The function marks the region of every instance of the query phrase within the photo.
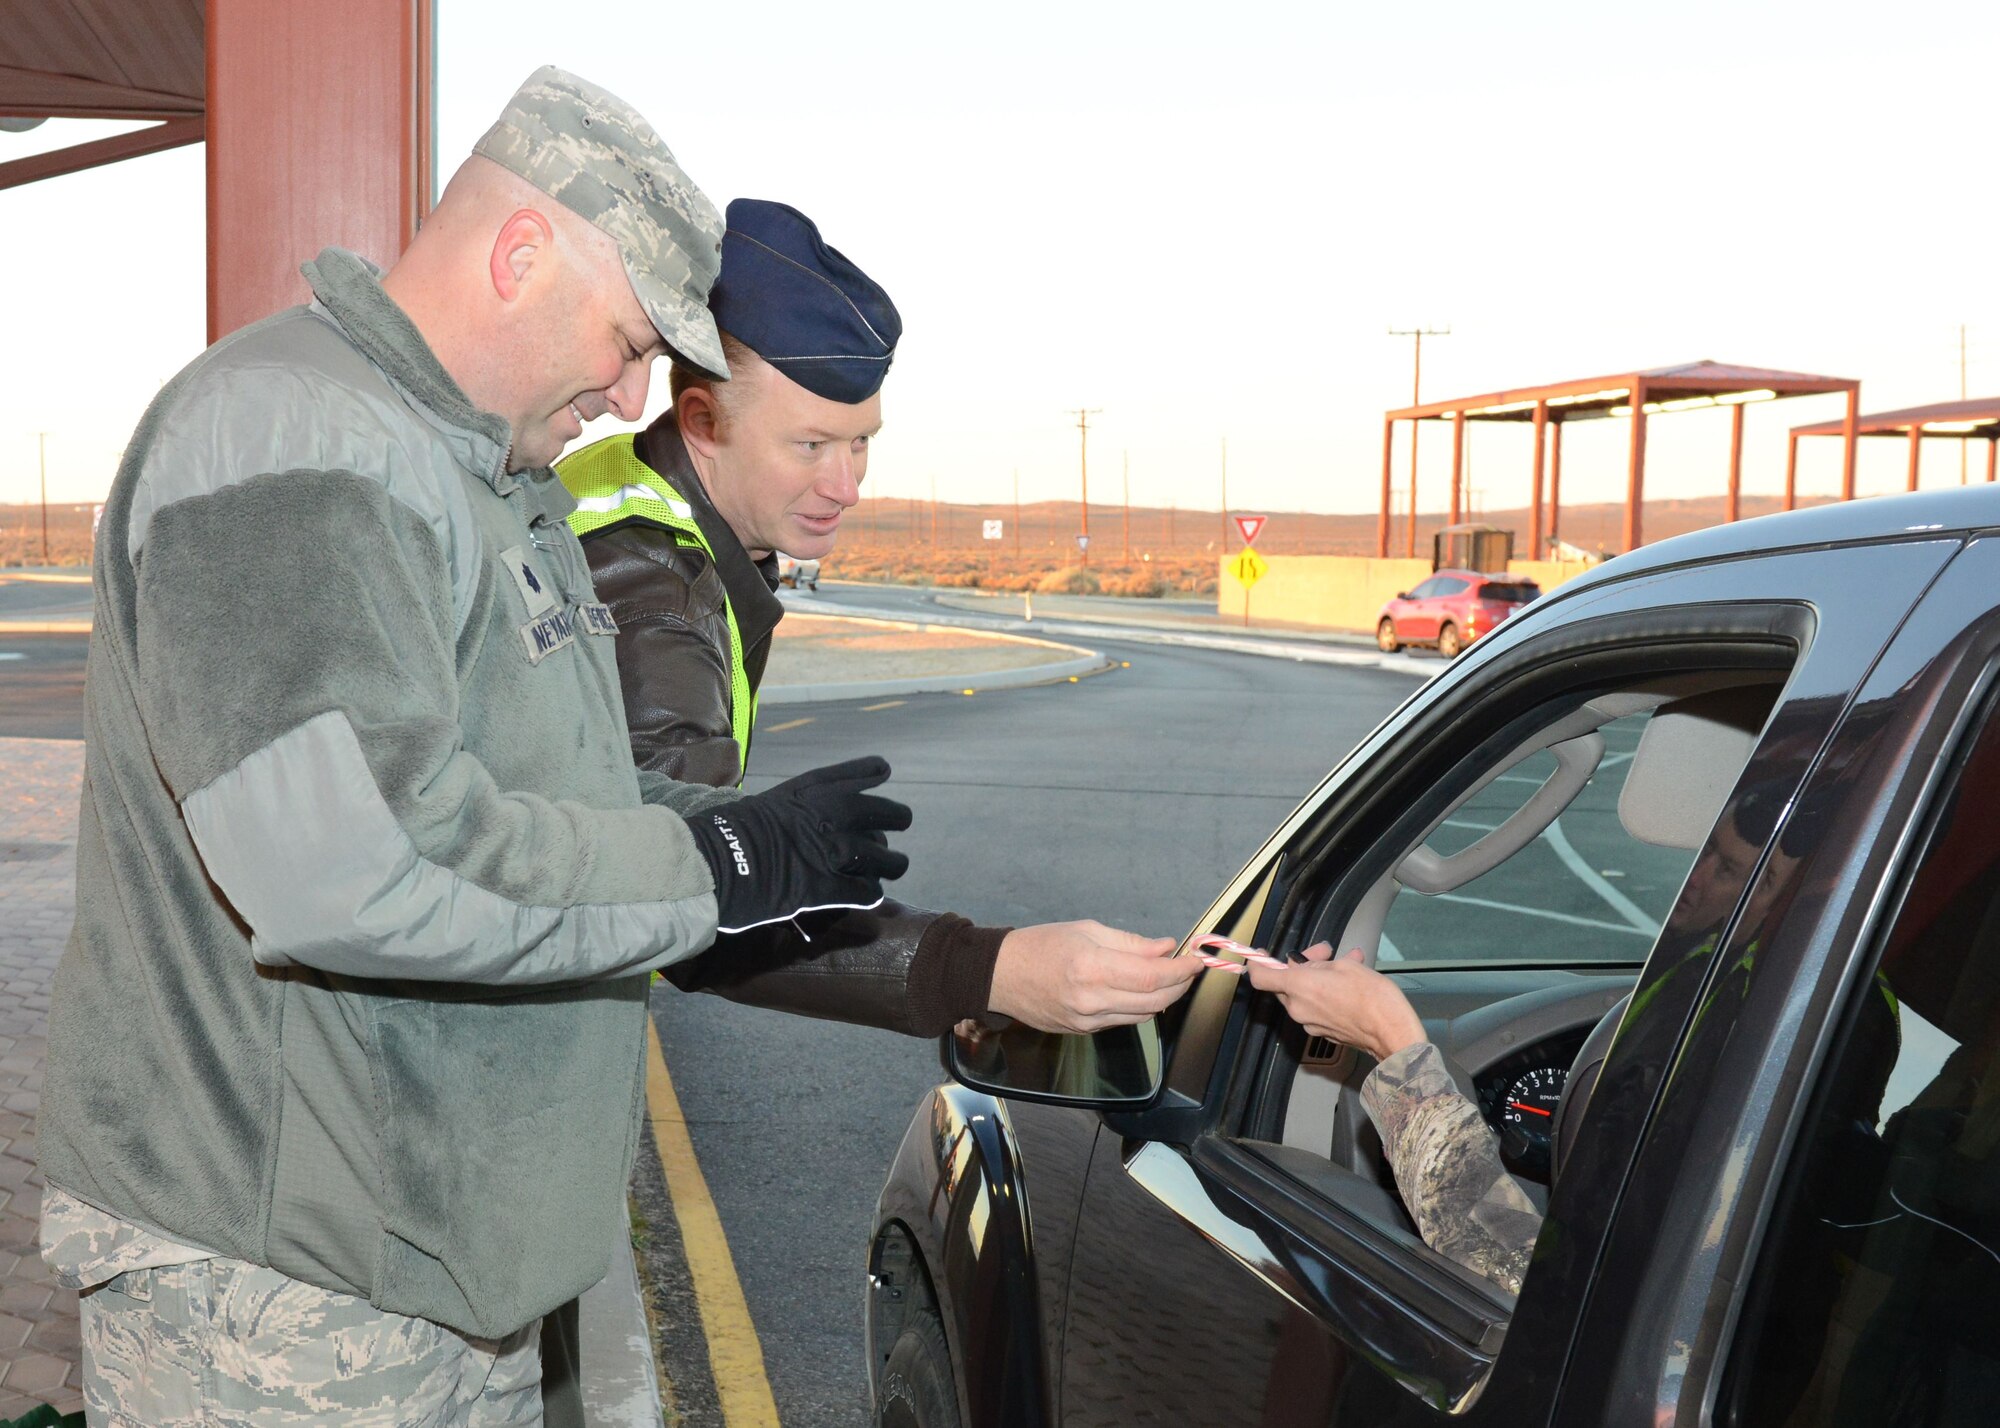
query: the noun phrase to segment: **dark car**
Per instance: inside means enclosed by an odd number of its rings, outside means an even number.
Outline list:
[[[1303,1033],[1268,996],[1219,970],[1156,1022],[1082,1039],[1008,1030],[944,1042],[954,1076],[919,1107],[880,1198],[867,1300],[871,1373],[884,1422],[927,1425],[1326,1424],[1988,1424],[2000,1390],[2000,489],[1974,489],[1838,505],[1701,532],[1627,555],[1540,600],[1418,692],[1332,771],[1229,884],[1194,928],[1292,956],[1319,939],[1364,950],[1405,989],[1546,1217],[1518,1298],[1434,1252],[1416,1234],[1358,1097],[1366,1058]]]
[[[1522,607],[1542,594],[1535,582],[1456,569],[1445,569],[1383,604],[1377,627],[1378,646],[1391,654],[1407,644],[1433,645],[1447,658],[1455,658],[1465,646],[1486,635]]]

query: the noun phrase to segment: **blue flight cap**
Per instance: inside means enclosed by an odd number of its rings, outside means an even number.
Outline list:
[[[792,380],[820,397],[846,404],[858,403],[878,392],[887,374],[901,330],[900,318],[887,293],[841,253],[824,242],[812,221],[790,206],[764,200],[736,199],[727,206],[721,269],[708,304],[718,326]]]

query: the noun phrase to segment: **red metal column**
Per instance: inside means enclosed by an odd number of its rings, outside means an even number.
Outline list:
[[[1855,492],[1858,439],[1859,383],[1848,390],[1842,433],[1844,445],[1842,486],[1842,501],[1854,500]]]
[[[1543,478],[1548,412],[1547,401],[1537,401],[1533,422],[1533,446],[1531,496],[1531,536],[1529,558],[1536,560],[1544,558],[1542,533],[1543,521]]]
[[[282,5],[263,0],[206,0],[209,336],[211,340],[307,297],[297,266],[330,244],[345,247],[386,266],[401,253],[429,208],[432,188],[432,0],[346,0],[338,5]]]
[[[1377,558],[1386,558],[1389,541],[1391,514],[1391,464],[1394,428],[1394,420],[1384,420],[1381,484],[1381,506],[1378,518],[1377,545]]]
[[[1646,433],[1646,390],[1643,384],[1635,384],[1631,398],[1632,410],[1628,462],[1628,485],[1625,507],[1623,550],[1630,553],[1643,542],[1643,480]]]
[[[1923,428],[1921,423],[1915,423],[1908,430],[1907,491],[1914,492],[1918,489]]]
[[[1993,483],[1996,479],[1996,475],[2000,475],[2000,438],[1989,438],[1989,456],[1987,466],[1986,482]]]
[[[1744,404],[1739,402],[1733,406],[1730,463],[1725,518],[1726,522],[1735,523],[1740,517],[1741,464],[1745,416]]]
[[[1453,448],[1449,510],[1449,524],[1458,524],[1461,519],[1461,503],[1462,475],[1466,425],[1463,410],[1453,413]]]
[[[1559,418],[1553,422],[1550,458],[1549,509],[1548,538],[1552,546],[1559,542],[1560,492],[1563,422]]]
[[[1796,474],[1800,435],[1795,431],[1788,436],[1788,449],[1783,510],[1788,511],[1796,509]]]

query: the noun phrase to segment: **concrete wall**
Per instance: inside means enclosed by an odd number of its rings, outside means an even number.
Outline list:
[[[1269,570],[1248,594],[1250,620],[1299,623],[1360,632],[1372,631],[1383,603],[1432,575],[1428,559],[1387,559],[1323,556],[1268,556]],[[1590,567],[1574,562],[1516,560],[1510,564],[1510,574],[1535,581],[1545,592],[1581,574]],[[1233,554],[1219,561],[1218,615],[1241,621],[1246,593],[1227,569]]]

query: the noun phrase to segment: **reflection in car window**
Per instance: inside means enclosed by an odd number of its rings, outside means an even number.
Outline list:
[[[1437,593],[1442,582],[1432,577],[1420,583],[1409,591],[1407,598],[1416,599],[1428,598]]]
[[[1437,577],[1430,583],[1432,587],[1430,594],[1441,597],[1460,593],[1467,589],[1470,582],[1462,578],[1446,577]]]
[[[1601,726],[1607,750],[1588,784],[1541,836],[1499,866],[1454,891],[1428,897],[1405,889],[1391,905],[1377,959],[1382,966],[1401,961],[1640,961],[1648,953],[1689,871],[1694,851],[1646,844],[1626,830],[1618,810],[1627,772],[1649,715],[1639,714]],[[1427,844],[1446,857],[1468,847],[1522,806],[1557,768],[1553,755],[1538,752],[1503,774],[1452,814]]]
[[[2000,1396],[2000,841],[1992,817],[2000,792],[2000,724],[1989,714],[1983,733],[1958,770],[1874,975],[1857,990],[1838,1048],[1829,1058],[1753,1287],[1732,1371],[1727,1420],[1739,1424],[1989,1424]]]

